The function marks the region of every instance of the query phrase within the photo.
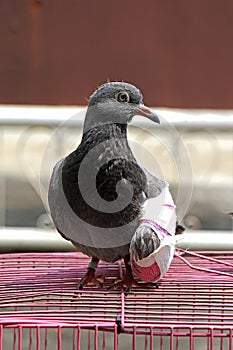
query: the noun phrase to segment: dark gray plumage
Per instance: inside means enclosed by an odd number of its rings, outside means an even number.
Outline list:
[[[158,195],[166,183],[153,176],[138,164],[129,146],[127,138],[127,125],[132,119],[134,115],[141,115],[159,123],[158,117],[142,104],[142,93],[133,85],[121,82],[114,82],[102,85],[93,93],[90,99],[85,119],[83,136],[79,147],[56,165],[51,180],[49,194],[49,201],[52,217],[56,227],[63,237],[71,241],[76,246],[78,250],[91,257],[109,262],[113,262],[128,255],[130,241],[137,227],[142,211],[142,205],[146,198]]]

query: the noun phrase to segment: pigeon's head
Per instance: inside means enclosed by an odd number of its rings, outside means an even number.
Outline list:
[[[159,119],[157,115],[151,110],[143,104],[143,98],[141,92],[133,85],[128,83],[122,82],[109,82],[102,85],[90,96],[88,108],[85,121],[86,126],[90,128],[91,127],[101,124],[110,123],[117,123],[126,124],[130,122],[135,115],[140,115],[149,119],[159,124]]]

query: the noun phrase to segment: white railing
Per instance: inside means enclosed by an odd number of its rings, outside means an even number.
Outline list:
[[[9,227],[7,228],[0,228],[0,252],[25,251],[76,251],[75,247],[68,241],[62,238],[61,235],[54,230],[43,230],[36,228],[15,228]],[[191,250],[233,250],[233,236],[231,232],[225,231],[202,231],[195,230],[195,231],[186,230],[176,245],[179,248]]]
[[[67,126],[73,127],[74,126],[82,126],[83,122],[83,118],[85,111],[85,107],[46,107],[37,106],[33,107],[29,106],[0,106],[0,125],[11,126],[60,126],[63,122]],[[161,123],[161,127],[166,125],[165,121],[178,128],[192,129],[195,128],[203,128],[223,130],[229,130],[233,128],[233,110],[198,110],[178,109],[156,108],[153,110],[158,113],[162,118],[163,122]],[[153,127],[151,122],[144,118],[136,117],[132,124],[149,125]],[[81,112],[80,118],[78,117]]]

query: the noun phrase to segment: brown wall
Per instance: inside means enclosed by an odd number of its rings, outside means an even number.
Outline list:
[[[135,0],[112,1],[102,0],[96,1],[92,0],[0,0],[0,40],[1,44],[0,65],[0,103],[63,104],[86,104],[86,99],[97,85],[107,80],[123,80],[132,82],[142,89],[147,104],[157,106],[192,107],[201,108],[233,108],[233,0],[147,0],[143,1]]]

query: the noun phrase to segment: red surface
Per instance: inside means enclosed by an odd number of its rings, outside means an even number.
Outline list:
[[[188,339],[189,349],[196,349],[195,345],[197,341],[205,340],[200,349],[213,349],[216,342],[221,345],[218,349],[232,349],[233,311],[233,254],[229,253],[215,252],[208,254],[207,259],[195,253],[181,258],[175,257],[165,278],[159,284],[159,289],[134,288],[130,294],[125,296],[123,291],[119,290],[115,291],[107,290],[114,278],[122,275],[123,269],[122,263],[109,264],[101,263],[98,272],[106,277],[103,289],[89,287],[83,290],[81,295],[77,295],[77,281],[84,274],[88,262],[87,258],[78,253],[46,253],[4,254],[0,256],[0,278],[1,282],[0,297],[0,349],[4,349],[3,345],[6,330],[13,330],[12,342],[8,349],[15,349],[16,344],[20,345],[19,349],[32,349],[32,344],[36,344],[36,349],[40,349],[41,342],[46,345],[42,349],[49,349],[50,329],[56,330],[57,349],[69,349],[63,345],[63,336],[68,329],[73,333],[68,337],[73,349],[85,349],[81,345],[82,340],[88,341],[87,349],[107,349],[106,337],[109,332],[113,335],[111,349],[118,349],[119,336],[117,330],[124,334],[128,334],[131,340],[130,347],[135,350],[139,341],[138,337],[143,340],[144,348],[153,349],[154,343],[160,349],[182,349],[182,342]],[[89,341],[83,334],[85,328],[89,330]],[[121,321],[121,330],[117,326],[116,319],[117,315]],[[25,343],[25,329],[29,331],[27,343]]]

